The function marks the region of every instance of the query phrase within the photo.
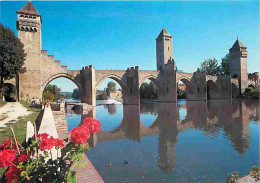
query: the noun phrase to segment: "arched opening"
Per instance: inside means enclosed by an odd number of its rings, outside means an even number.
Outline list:
[[[234,78],[238,78],[237,74],[235,74],[231,77]]]
[[[57,77],[52,79],[46,83],[43,90],[42,97],[43,102],[49,101],[50,102],[56,103],[67,102],[81,102],[81,91],[78,85],[76,85],[76,83],[69,78],[62,76],[57,76]]]
[[[144,80],[141,84],[140,89],[139,87],[140,97],[140,101],[143,102],[157,102],[158,100],[158,91],[157,86],[155,82],[156,81],[152,81],[155,79],[148,79],[148,78]]]
[[[207,99],[211,99],[215,98],[218,93],[217,87],[214,81],[210,80],[208,80],[207,83]]]
[[[185,100],[179,100],[177,104],[177,121],[181,122],[185,120],[187,116],[187,105],[186,107],[187,101]]]
[[[232,98],[234,98],[238,96],[239,94],[239,89],[237,85],[233,83],[232,84]]]
[[[180,99],[188,99],[189,95],[191,92],[191,88],[190,81],[188,80],[189,79],[184,78],[180,79],[177,83],[177,98]]]
[[[4,95],[5,101],[12,102],[16,101],[16,88],[13,84],[9,83],[4,83]]]
[[[251,85],[249,85],[247,86],[254,89],[256,87],[252,84],[249,84]]]
[[[105,104],[109,105],[114,104],[122,104],[123,102],[123,96],[124,96],[123,92],[127,91],[126,90],[122,84],[122,83],[117,81],[119,80],[113,77],[108,77],[98,83],[96,87],[96,104],[99,105]]]

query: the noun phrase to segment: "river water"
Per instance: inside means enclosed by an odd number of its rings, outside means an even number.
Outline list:
[[[102,130],[93,137],[89,142],[91,147],[87,155],[105,182],[118,183],[126,182],[131,183],[154,183],[167,182],[171,183],[176,182],[188,183],[201,182],[224,182],[228,174],[234,171],[238,171],[240,176],[248,174],[253,166],[259,165],[259,100],[235,100],[192,101],[180,100],[176,103],[168,103],[163,104],[157,103],[134,105],[102,105],[95,107],[88,115],[67,113],[67,119],[69,131],[76,126],[78,126],[85,117],[95,117],[100,120]]]

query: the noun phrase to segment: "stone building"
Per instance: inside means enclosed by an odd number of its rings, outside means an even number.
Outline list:
[[[122,98],[122,91],[121,90],[118,90],[114,91],[108,91],[108,97],[112,99],[118,99]]]
[[[173,37],[164,27],[156,39],[156,56],[157,70],[164,70],[165,64],[167,64],[169,60],[172,61],[173,59]]]
[[[248,81],[247,62],[247,47],[245,46],[237,39],[236,41],[230,49],[229,51],[230,57],[229,56],[230,68],[230,76],[233,78],[238,78],[239,86],[239,90],[241,94],[248,85]]]

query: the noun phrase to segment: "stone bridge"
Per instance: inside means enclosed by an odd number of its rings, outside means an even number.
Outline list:
[[[26,72],[20,75],[15,79],[4,82],[15,85],[18,92],[17,99],[28,100],[35,98],[42,99],[42,94],[45,87],[53,80],[60,77],[64,77],[69,79],[77,85],[81,93],[82,98],[82,102],[92,105],[95,105],[96,90],[99,84],[106,78],[111,78],[118,82],[122,89],[124,104],[138,104],[140,98],[139,93],[139,89],[142,83],[146,79],[150,79],[157,86],[158,92],[158,102],[175,102],[177,94],[177,82],[181,81],[186,84],[187,92],[187,100],[207,100],[207,98],[216,99],[224,98],[228,99],[238,95],[249,85],[256,86],[259,81],[258,77],[255,82],[248,80],[247,65],[247,49],[238,39],[234,44],[230,50],[230,76],[222,77],[210,76],[203,73],[196,72],[192,73],[184,73],[176,72],[176,64],[173,58],[173,36],[165,29],[162,30],[156,39],[156,60],[157,70],[142,70],[137,66],[128,68],[125,70],[95,70],[94,66],[90,65],[84,67],[80,70],[68,70],[66,66],[62,66],[60,60],[55,60],[53,55],[49,55],[47,50],[42,50],[42,17],[37,11],[30,0],[24,7],[17,12],[18,19],[16,23],[17,27],[18,37],[24,45],[24,49],[26,54],[26,58],[25,62]],[[77,63],[74,60],[72,62]]]
[[[75,83],[81,92],[82,102],[92,105],[96,105],[96,91],[98,87],[105,79],[110,78],[116,81],[121,86],[124,104],[138,104],[140,100],[139,90],[141,85],[146,79],[150,79],[156,86],[158,91],[158,102],[175,102],[177,95],[177,83],[181,81],[186,85],[186,94],[187,100],[197,100],[218,99],[229,99],[239,94],[239,88],[238,79],[225,76],[215,76],[207,75],[204,73],[199,72],[191,73],[176,72],[173,62],[170,62],[165,65],[165,71],[147,70],[139,70],[139,66],[132,67],[125,70],[95,70],[94,66],[90,65],[85,67],[80,70],[67,70],[66,67],[58,67],[55,65],[46,69],[42,78],[43,81],[40,87],[40,95],[46,86],[52,81],[57,78],[63,77],[69,79]]]

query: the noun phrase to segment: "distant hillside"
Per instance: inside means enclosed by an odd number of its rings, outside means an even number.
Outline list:
[[[74,92],[59,92],[64,95],[67,94],[72,94]]]

